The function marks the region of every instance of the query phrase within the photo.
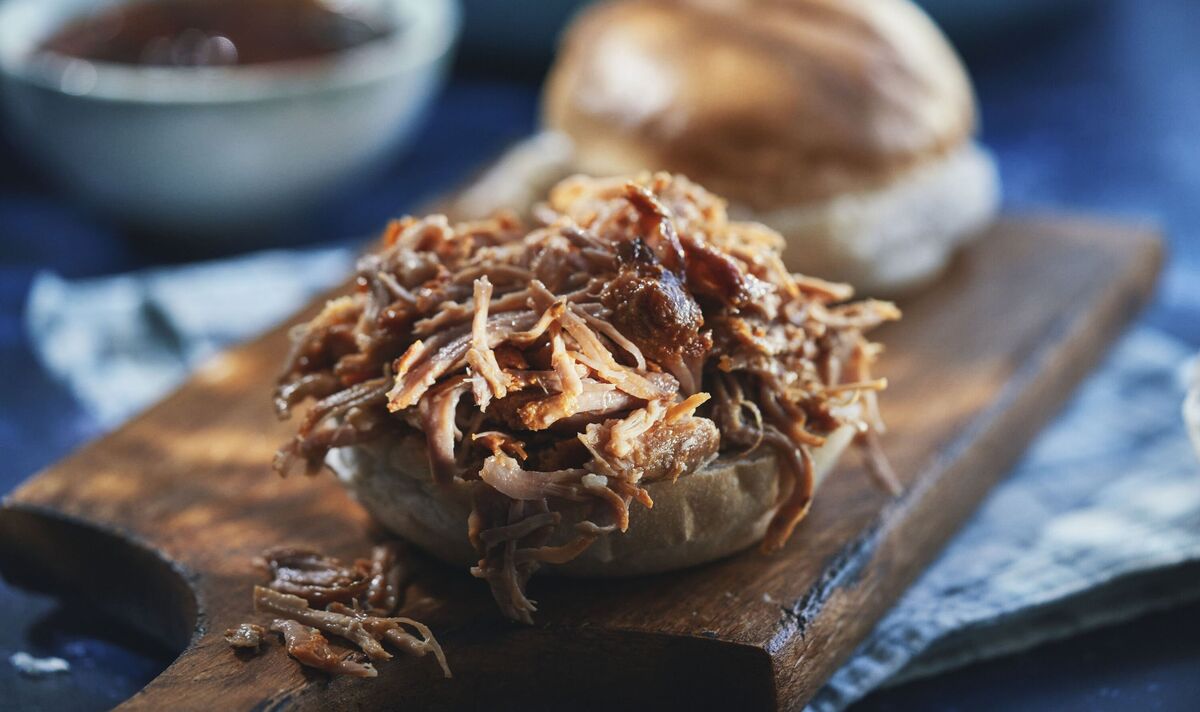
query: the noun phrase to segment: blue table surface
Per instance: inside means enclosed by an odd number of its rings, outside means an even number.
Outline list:
[[[975,39],[961,47],[978,87],[985,140],[998,156],[1010,210],[1051,209],[1096,213],[1153,222],[1168,234],[1171,258],[1158,298],[1142,318],[1194,345],[1200,345],[1200,5],[1193,0],[1109,0],[1062,18],[1056,23]],[[9,491],[29,475],[98,433],[97,427],[37,365],[23,333],[22,310],[32,275],[47,268],[72,277],[106,274],[188,258],[126,235],[73,205],[18,155],[8,137],[0,130],[0,493]],[[876,693],[855,707],[859,710],[956,709],[1109,710],[1200,709],[1200,604],[1193,604]],[[474,68],[459,71],[433,110],[420,139],[377,180],[329,200],[298,240],[315,243],[371,233],[388,218],[461,181],[475,166],[536,127],[537,78],[490,77]],[[71,675],[31,681],[0,662],[0,708],[105,709],[131,694],[169,662],[169,656],[117,626],[49,598],[0,586],[0,655],[20,650],[65,656],[75,664]]]

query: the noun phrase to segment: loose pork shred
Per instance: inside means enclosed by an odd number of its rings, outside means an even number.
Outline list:
[[[762,548],[779,549],[813,503],[813,451],[838,426],[854,426],[879,480],[892,490],[897,486],[874,437],[882,428],[875,397],[886,383],[869,372],[879,350],[862,333],[900,315],[891,303],[873,300],[853,302],[850,287],[788,272],[781,261],[782,237],[759,224],[729,221],[723,201],[680,176],[644,174],[630,179],[571,178],[557,185],[534,213],[541,224],[525,226],[510,213],[454,226],[443,216],[403,219],[390,224],[377,251],[361,259],[355,292],[335,300],[310,323],[298,329],[275,399],[282,417],[307,397],[317,401],[275,461],[281,473],[302,462],[311,473],[330,449],[421,432],[436,482],[470,482],[475,496],[468,535],[480,558],[472,573],[487,581],[500,608],[510,618],[531,623],[536,604],[525,595],[525,584],[540,565],[567,562],[601,536],[626,530],[631,503],[653,506],[645,484],[687,476],[723,453],[737,455],[767,446],[779,461],[780,499]],[[567,508],[583,508],[584,519],[562,545],[549,544]]]
[[[333,558],[303,549],[279,548],[266,551],[257,563],[273,577],[267,586],[254,586],[254,610],[271,617],[270,630],[282,634],[288,654],[302,664],[324,672],[374,678],[378,673],[372,663],[392,659],[388,647],[418,658],[432,653],[445,677],[452,677],[443,651],[428,627],[413,619],[395,615],[401,605],[407,574],[395,544],[384,544],[374,547],[370,559],[359,559],[350,567]],[[264,627],[253,623],[244,623],[225,632],[225,640],[234,648],[256,649],[263,643]],[[357,651],[336,652],[324,634],[329,634],[356,647]]]
[[[281,618],[273,620],[270,629],[283,635],[287,653],[305,666],[333,674],[342,674],[357,677],[376,677],[379,673],[370,663],[357,660],[352,656],[340,656],[330,646],[328,641],[318,629],[304,625],[292,619]]]
[[[361,563],[347,567],[337,560],[306,549],[281,547],[268,550],[257,561],[272,577],[269,586],[274,590],[303,597],[316,605],[323,606],[336,601],[345,603],[361,596],[367,592],[371,584],[371,570]]]

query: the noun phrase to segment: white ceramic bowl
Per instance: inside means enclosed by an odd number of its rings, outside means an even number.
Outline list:
[[[51,175],[90,206],[146,229],[212,240],[283,222],[353,178],[362,176],[402,147],[441,83],[458,30],[459,14],[456,0],[346,0],[367,14],[385,19],[399,28],[394,34],[326,59],[300,64],[254,65],[224,68],[164,68],[97,63],[61,58],[34,58],[34,49],[66,20],[106,3],[95,0],[0,0],[0,91],[15,142]]]

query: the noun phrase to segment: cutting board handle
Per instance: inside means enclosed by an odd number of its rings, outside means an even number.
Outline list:
[[[10,502],[0,509],[0,574],[11,584],[27,589],[53,594],[97,608],[157,642],[173,655],[182,652],[199,630],[199,605],[187,572],[152,549],[115,530],[105,529],[50,509]]]

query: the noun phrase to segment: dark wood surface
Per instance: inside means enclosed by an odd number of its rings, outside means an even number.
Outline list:
[[[303,672],[280,651],[241,660],[220,639],[225,627],[252,617],[250,587],[261,579],[249,561],[265,547],[286,543],[312,546],[348,558],[365,553],[372,537],[368,520],[331,477],[279,479],[269,470],[270,455],[292,427],[275,421],[267,397],[287,341],[282,327],[209,363],[184,387],[130,423],[34,477],[7,499],[0,513],[0,566],[8,579],[93,599],[184,652],[126,708],[251,709],[363,706],[457,708],[666,706],[734,704],[739,708],[799,708],[845,658],[1002,475],[1149,295],[1160,263],[1159,240],[1148,232],[1072,218],[1006,219],[960,257],[936,288],[901,303],[906,319],[878,333],[888,350],[877,370],[892,382],[881,403],[890,429],[883,442],[906,488],[896,500],[873,487],[852,454],[820,491],[812,512],[783,551],[769,556],[751,551],[711,565],[676,574],[609,582],[535,578],[530,593],[541,604],[535,627],[502,621],[482,584],[463,571],[422,560],[408,609],[439,633],[456,676],[443,681],[430,660],[399,659],[382,665],[377,680],[332,679]]]

